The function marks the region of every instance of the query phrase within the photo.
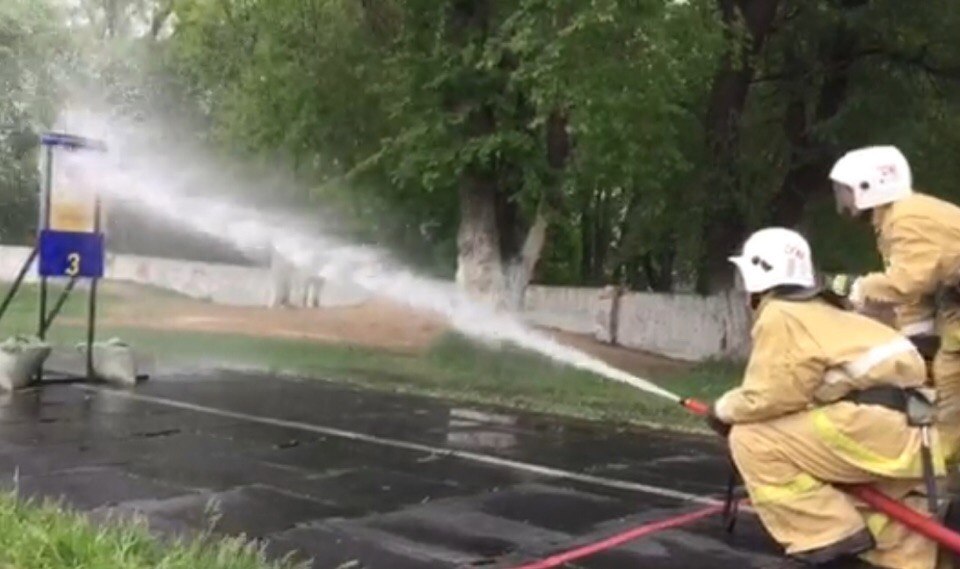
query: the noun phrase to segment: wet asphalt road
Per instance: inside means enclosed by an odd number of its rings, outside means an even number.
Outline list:
[[[24,495],[58,497],[102,520],[109,515],[137,513],[146,516],[154,530],[171,534],[188,534],[205,528],[265,540],[272,555],[293,552],[319,569],[406,569],[460,567],[512,567],[659,520],[704,507],[675,495],[718,496],[728,476],[722,451],[715,441],[642,430],[619,430],[538,415],[522,415],[416,397],[374,393],[326,383],[225,371],[159,376],[129,391],[78,385],[48,385],[0,399],[0,476]],[[726,536],[716,515],[683,528],[661,532],[566,566],[590,569],[776,568],[776,550],[751,515],[742,515],[734,538]]]

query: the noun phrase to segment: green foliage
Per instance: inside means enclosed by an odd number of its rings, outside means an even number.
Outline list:
[[[432,2],[348,2],[333,0],[250,2],[183,0],[176,6],[179,23],[172,42],[176,68],[203,95],[223,141],[253,150],[283,151],[314,172],[318,195],[342,200],[345,186],[352,190],[356,213],[375,237],[437,251],[438,255],[418,255],[452,266],[460,180],[465,173],[496,172],[502,188],[529,213],[551,190],[562,206],[554,222],[542,273],[560,280],[580,281],[582,227],[579,203],[602,191],[611,196],[603,207],[610,212],[606,233],[590,237],[611,240],[601,247],[650,248],[648,234],[660,242],[672,242],[677,220],[687,221],[688,208],[680,208],[699,154],[697,114],[704,98],[718,33],[706,1],[667,6],[660,2],[499,0],[485,28],[460,35],[450,27],[452,4]],[[561,114],[576,147],[561,180],[549,169],[545,147],[547,121],[552,114]],[[624,239],[627,226],[643,229]]]
[[[299,203],[335,204],[352,236],[387,244],[410,262],[444,276],[453,274],[462,191],[472,181],[483,180],[499,195],[498,208],[509,210],[506,232],[521,233],[541,205],[548,205],[549,235],[536,278],[546,283],[601,284],[617,281],[639,289],[682,290],[704,273],[704,258],[724,258],[744,231],[774,222],[800,225],[811,237],[827,269],[873,267],[877,261],[870,235],[830,211],[825,171],[841,151],[864,144],[895,143],[905,150],[913,164],[919,189],[960,200],[960,162],[953,157],[960,143],[960,54],[951,38],[960,20],[960,6],[950,0],[934,0],[916,6],[894,0],[760,1],[740,4],[725,26],[717,0],[459,0],[84,0],[71,4],[71,21],[44,2],[12,0],[0,7],[0,79],[8,96],[1,102],[0,170],[0,229],[6,236],[25,233],[37,162],[27,133],[50,123],[64,73],[53,72],[65,57],[82,85],[109,86],[109,104],[118,112],[135,115],[143,109],[178,118],[200,139],[215,141],[227,156],[244,158],[236,175],[245,176],[250,164],[291,166]],[[720,154],[710,144],[717,113],[737,119],[727,141],[734,151]],[[703,227],[713,220],[740,226],[728,240],[706,239]],[[759,12],[775,3],[777,9],[761,37],[756,35]],[[731,84],[744,90],[742,113],[734,97],[718,106]]]
[[[0,99],[0,238],[5,242],[19,243],[27,239],[32,228],[31,216],[37,184],[36,135],[52,118],[55,105],[55,64],[61,47],[55,33],[59,14],[49,2],[38,0],[11,0],[0,3],[0,91],[3,95]]]
[[[664,6],[661,2],[569,2],[561,9],[554,3],[539,3],[540,13],[530,11],[518,17],[516,27],[535,45],[525,77],[538,98],[569,109],[570,129],[577,149],[564,186],[574,213],[569,226],[557,226],[547,254],[560,259],[572,259],[582,269],[573,279],[609,282],[621,267],[643,257],[689,245],[679,228],[699,225],[698,209],[689,207],[702,154],[699,114],[703,106],[720,34],[706,2]],[[567,17],[560,25],[545,15],[552,9]],[[565,230],[574,233],[568,241],[556,235]]]

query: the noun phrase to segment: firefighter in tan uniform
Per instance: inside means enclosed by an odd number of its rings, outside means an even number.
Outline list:
[[[960,208],[942,200],[912,191],[912,174],[907,160],[897,148],[889,146],[863,148],[849,152],[836,163],[830,174],[839,210],[853,216],[869,216],[877,236],[878,247],[885,265],[884,272],[872,273],[855,280],[840,278],[832,285],[840,293],[843,279],[850,283],[849,299],[859,310],[873,304],[894,306],[897,328],[914,341],[929,362],[932,379],[937,390],[939,411],[938,426],[947,457],[953,462],[960,447],[960,292],[957,287],[960,279]]]
[[[926,380],[925,362],[911,342],[883,324],[835,305],[836,298],[816,288],[810,248],[802,236],[788,229],[770,228],[755,233],[745,244],[741,256],[732,258],[754,310],[753,348],[742,385],[726,393],[712,406],[710,422],[721,433],[728,431],[730,448],[753,505],[765,527],[793,559],[808,564],[834,568],[859,557],[876,566],[899,569],[933,569],[937,564],[936,544],[877,513],[859,509],[855,501],[832,484],[873,483],[884,492],[924,510],[924,498],[915,491],[922,487],[921,432],[907,421],[906,402]],[[943,461],[932,433],[936,476],[943,473]]]

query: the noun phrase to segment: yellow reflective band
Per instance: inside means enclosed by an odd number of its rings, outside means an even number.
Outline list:
[[[960,351],[960,322],[951,321],[945,324],[942,333],[942,341],[941,350],[947,353],[951,353]]]
[[[892,477],[921,477],[923,472],[919,452],[913,452],[907,451],[895,458],[884,457],[867,448],[839,431],[827,415],[824,408],[817,408],[810,413],[816,431],[824,442],[854,461],[856,465],[875,474]],[[933,449],[934,469],[937,475],[942,475],[945,471],[944,459],[939,447],[936,443]]]
[[[890,518],[884,514],[880,513],[873,513],[866,516],[865,522],[869,531],[874,538],[878,538],[883,531],[890,525]]]
[[[889,359],[915,350],[914,345],[908,339],[900,337],[890,342],[876,346],[858,358],[844,365],[844,368],[851,377],[858,378],[867,374],[872,368]]]
[[[760,485],[750,488],[750,495],[752,503],[756,505],[767,503],[782,503],[811,492],[818,489],[823,486],[822,482],[805,473],[802,473],[786,484],[778,485]]]

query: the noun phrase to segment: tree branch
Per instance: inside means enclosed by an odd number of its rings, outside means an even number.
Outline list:
[[[944,65],[930,60],[930,54],[931,44],[927,43],[923,45],[913,53],[896,51],[879,46],[864,49],[857,53],[859,57],[881,57],[889,62],[920,71],[935,78],[960,82],[960,64]]]
[[[150,25],[150,38],[156,41],[165,23],[167,22],[173,11],[174,5],[174,0],[165,0],[159,4],[153,14]]]

